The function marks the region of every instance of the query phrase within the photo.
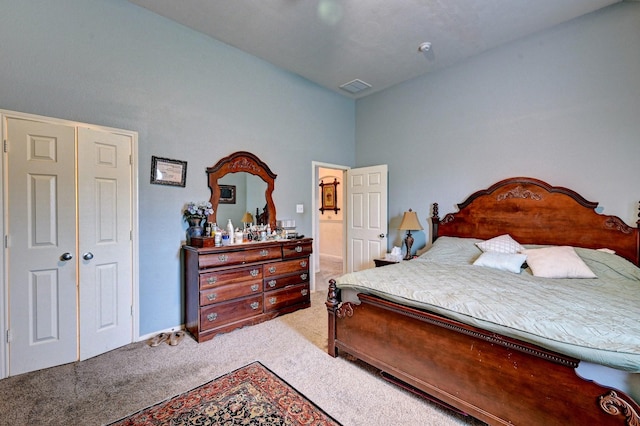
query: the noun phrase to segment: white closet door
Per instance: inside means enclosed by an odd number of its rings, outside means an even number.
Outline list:
[[[40,121],[29,117],[10,117],[5,120],[8,145],[7,156],[7,214],[8,246],[5,251],[9,300],[8,307],[8,375],[14,375],[88,358],[132,342],[133,260],[133,167],[131,163],[135,135],[85,128],[44,118]]]
[[[78,134],[79,261],[80,293],[80,360],[86,359],[132,342],[132,242],[131,238],[132,224],[131,210],[132,202],[132,167],[131,163],[132,137],[79,127]]]
[[[77,268],[76,235],[75,152],[75,127],[10,118],[6,120],[8,147],[7,175],[8,179],[8,228],[9,328],[9,362],[11,375],[71,362],[77,359],[77,325],[76,274]]]

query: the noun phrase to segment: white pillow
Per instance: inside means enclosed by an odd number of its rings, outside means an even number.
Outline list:
[[[606,248],[601,248],[596,250],[598,251],[610,254],[614,254],[617,253],[613,250]]]
[[[521,252],[525,249],[508,234],[506,234],[484,241],[475,244],[484,252],[489,252],[508,253],[512,254]]]
[[[530,249],[523,251],[527,256],[527,262],[534,276],[549,278],[598,278],[578,255],[573,247],[567,246],[554,246],[550,247],[537,249]]]
[[[510,272],[517,273],[521,273],[521,267],[527,258],[526,254],[515,254],[492,252],[484,252],[474,261],[473,265],[487,267]]]

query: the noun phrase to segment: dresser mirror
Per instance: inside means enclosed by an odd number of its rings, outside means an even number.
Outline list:
[[[270,170],[268,166],[252,153],[241,151],[232,154],[218,161],[214,166],[207,168],[208,182],[211,193],[210,201],[214,212],[208,217],[208,221],[217,223],[223,229],[230,218],[236,228],[241,228],[244,214],[248,212],[252,215],[254,224],[268,224],[272,229],[276,229],[276,209],[272,197],[276,175]]]

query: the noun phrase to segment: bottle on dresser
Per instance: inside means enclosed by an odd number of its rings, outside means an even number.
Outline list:
[[[234,232],[235,232],[233,224],[231,220],[232,219],[228,219],[227,230],[227,232],[229,236],[229,244],[233,244],[234,242]]]
[[[221,229],[216,225],[218,224],[214,222],[212,225],[211,231],[212,235],[214,238],[214,245],[219,248],[222,244],[222,234]]]

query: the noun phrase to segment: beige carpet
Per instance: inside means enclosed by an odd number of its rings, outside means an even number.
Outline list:
[[[316,291],[327,292],[329,280],[343,275],[343,268],[342,259],[337,259],[319,255],[319,271],[316,273],[315,278]]]
[[[134,343],[92,359],[0,380],[0,425],[99,425],[111,422],[153,404],[193,388],[254,361],[259,361],[344,425],[480,425],[478,421],[453,414],[386,382],[358,363],[342,358],[333,359],[326,352],[326,309],[324,305],[325,293],[313,292],[312,307],[257,325],[217,336],[211,341],[199,344],[188,336],[176,347],[165,344],[152,348],[144,342]]]

